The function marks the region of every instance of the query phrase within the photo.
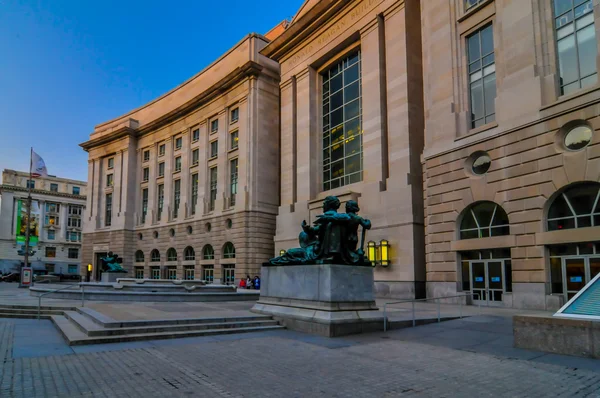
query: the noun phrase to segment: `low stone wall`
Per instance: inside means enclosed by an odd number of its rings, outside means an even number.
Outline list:
[[[552,353],[600,359],[600,321],[576,319],[549,316],[519,315],[513,318],[514,331],[514,343],[515,347]]]

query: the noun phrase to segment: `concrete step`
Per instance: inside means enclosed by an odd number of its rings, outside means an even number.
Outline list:
[[[266,319],[243,321],[236,321],[228,320],[224,322],[219,322],[213,323],[207,322],[178,324],[175,319],[174,324],[165,324],[146,326],[131,327],[111,328],[106,328],[99,325],[89,318],[77,312],[71,311],[67,311],[63,315],[71,320],[80,330],[89,336],[110,336],[134,334],[147,334],[171,332],[217,329],[226,329],[252,327],[273,326],[278,324],[276,320]]]
[[[6,313],[0,312],[0,318],[10,318],[31,319],[37,319],[37,313],[35,314],[10,313]],[[40,319],[50,319],[50,317],[54,315],[52,314],[41,313],[40,315]]]
[[[284,327],[279,325],[261,326],[254,326],[231,328],[210,329],[177,331],[146,333],[105,336],[88,336],[67,317],[60,315],[52,315],[51,319],[60,331],[69,345],[99,344],[125,342],[162,339],[169,339],[189,337],[205,336],[265,331],[283,329]]]
[[[22,314],[24,315],[29,314],[33,314],[37,315],[38,311],[37,308],[33,309],[9,308],[0,308],[0,312],[3,313]],[[40,313],[43,314],[55,315],[59,315],[63,314],[66,310],[46,309],[40,309]]]
[[[4,304],[0,304],[0,311],[4,310],[5,309],[18,309],[31,310],[35,310],[37,311],[38,306],[36,305],[20,305]],[[46,310],[62,310],[66,311],[71,310],[75,310],[76,308],[77,307],[61,306],[47,306],[42,305],[39,309]]]

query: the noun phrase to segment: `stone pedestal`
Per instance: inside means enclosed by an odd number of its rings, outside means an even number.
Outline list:
[[[125,273],[117,272],[102,272],[101,277],[101,282],[104,283],[116,283],[118,279],[126,275]]]
[[[273,316],[289,329],[331,337],[374,331],[383,330],[383,316],[378,310],[375,303],[373,269],[369,267],[361,267],[331,264],[318,265],[288,266],[263,266],[261,272],[261,292],[259,300],[252,308],[252,312]]]

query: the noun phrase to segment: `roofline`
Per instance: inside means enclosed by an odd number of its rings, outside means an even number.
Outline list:
[[[204,103],[208,102],[245,79],[251,76],[258,76],[265,68],[265,67],[253,61],[248,61],[243,65],[234,69],[222,79],[211,86],[187,102],[177,108],[138,128],[133,128],[125,126],[120,128],[109,134],[81,143],[80,146],[86,151],[98,146],[108,143],[127,136],[142,136],[151,132],[181,117],[185,114]]]
[[[33,177],[33,179],[54,180],[56,180],[60,182],[71,182],[76,183],[79,185],[87,186],[87,181],[78,180],[67,178],[55,176],[49,176],[45,177]],[[22,175],[24,177],[29,177],[29,172],[27,171],[22,171],[11,169],[3,169],[2,173],[13,173],[18,175]]]
[[[153,100],[120,116],[99,124],[94,127],[94,132],[102,131],[102,128],[107,126],[114,122],[132,115],[137,112],[152,105],[185,86],[209,70],[228,55],[234,51],[247,40],[254,38],[262,40],[266,43],[270,42],[267,38],[260,34],[256,33],[250,33],[243,38],[227,51],[199,72],[179,85]]]
[[[64,197],[86,201],[88,197],[85,195],[76,195],[65,193],[48,191],[46,190],[35,189],[31,189],[31,194],[37,194],[53,196],[60,197]],[[0,196],[2,191],[6,191],[10,192],[14,191],[27,193],[30,189],[18,186],[8,185],[1,184],[0,187]]]

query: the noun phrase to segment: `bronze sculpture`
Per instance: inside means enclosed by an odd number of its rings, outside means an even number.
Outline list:
[[[346,213],[337,213],[341,203],[336,196],[327,196],[323,204],[323,214],[317,216],[317,220],[310,227],[304,220],[301,225],[303,230],[299,236],[300,248],[294,248],[287,251],[282,255],[271,259],[266,265],[296,265],[319,264],[341,264],[363,266],[371,266],[370,261],[364,257],[364,245],[366,230],[371,229],[371,222],[357,214],[359,210],[357,201],[351,200],[346,203]],[[358,226],[362,226],[362,238],[358,249]]]
[[[126,273],[127,271],[121,266],[122,260],[117,254],[112,252],[108,252],[107,256],[102,258],[104,265],[102,271],[110,273]]]

